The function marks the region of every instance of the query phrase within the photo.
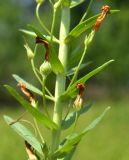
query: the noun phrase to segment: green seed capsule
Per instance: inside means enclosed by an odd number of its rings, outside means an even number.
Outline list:
[[[46,77],[50,74],[52,69],[51,70],[51,65],[48,61],[44,61],[44,62],[40,67],[40,71],[41,75],[45,78]]]

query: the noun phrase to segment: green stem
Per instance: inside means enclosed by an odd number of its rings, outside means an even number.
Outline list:
[[[44,143],[45,143],[44,139],[41,133],[36,119],[34,117],[34,121],[36,129],[43,144]]]
[[[42,81],[39,76],[37,72],[35,66],[34,61],[35,60],[31,59],[31,63],[32,69],[36,77],[40,83],[41,85],[42,83]]]
[[[76,79],[81,65],[83,61],[88,47],[92,41],[95,34],[95,32],[93,29],[88,36],[88,38],[86,35],[84,42],[84,46],[85,44],[84,48],[81,58],[76,69],[71,81],[67,89],[69,89],[72,84],[73,84]]]
[[[51,29],[51,44],[53,40],[53,35],[55,24],[56,13],[57,9],[55,8],[53,8],[53,17]]]
[[[51,35],[51,33],[44,24],[41,19],[39,15],[39,9],[41,4],[37,4],[36,9],[36,16],[40,24],[45,31],[50,35]],[[59,41],[54,35],[53,37],[55,42],[59,43]]]
[[[78,111],[76,111],[76,115],[75,120],[73,126],[73,131],[72,132],[74,133],[77,123],[78,119]]]
[[[91,7],[93,0],[90,0],[88,7],[86,11],[82,17],[79,23],[79,24],[83,22],[83,21],[86,17]]]
[[[58,125],[58,129],[52,131],[52,144],[51,148],[52,154],[58,147],[60,142],[61,130],[62,117],[63,103],[60,99],[61,94],[65,91],[65,87],[66,79],[65,75],[58,74],[56,78],[55,95],[55,103],[53,117],[53,121]],[[69,32],[70,20],[70,9],[66,7],[63,7],[62,10],[61,20],[60,29],[60,39],[59,54],[59,58],[61,62],[64,67],[65,71],[66,70],[67,62],[68,46],[65,43],[64,41]]]
[[[39,2],[36,7],[36,16],[40,24],[46,32],[50,35],[51,35],[50,31],[49,31],[40,18],[39,13],[39,9],[41,4]]]
[[[37,72],[36,69],[33,58],[31,61],[32,69],[36,77],[42,86],[42,81]],[[50,91],[45,87],[46,92],[51,96],[46,95],[44,96],[48,99],[54,101],[54,98]]]
[[[79,69],[85,56],[85,54],[87,49],[87,45],[85,45],[83,53],[78,65],[76,70],[75,71],[75,72],[69,85],[68,88],[69,90],[69,88],[74,82],[77,77]]]
[[[48,108],[47,110],[46,101],[45,92],[45,88],[46,78],[44,78],[42,82],[42,86],[43,100],[43,108],[49,118]]]

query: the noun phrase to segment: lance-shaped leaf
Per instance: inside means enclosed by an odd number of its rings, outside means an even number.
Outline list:
[[[29,28],[39,37],[46,40],[46,39],[43,35],[36,27],[32,25],[28,25]]]
[[[76,117],[76,111],[72,111],[74,112],[70,112],[67,116],[66,119],[62,121],[62,129],[66,129],[70,127],[75,121]],[[87,104],[89,105],[86,105],[79,110],[78,113],[78,117],[82,114],[86,113],[90,108],[91,108],[92,104]]]
[[[68,88],[62,95],[62,97],[61,95],[62,99],[65,99],[69,97],[75,97],[76,95],[77,90],[76,85],[79,83],[85,83],[88,79],[92,77],[101,71],[111,63],[115,60],[111,60],[107,62],[95,69],[87,74],[83,77],[78,80],[73,84],[69,87]]]
[[[39,33],[38,34],[36,34],[37,32],[36,31],[35,32],[30,30],[26,30],[26,29],[19,29],[19,31],[23,32],[25,34],[29,36],[36,38],[38,35],[41,35],[41,32],[39,31],[38,32],[40,32],[40,34]],[[51,37],[47,35],[42,34],[42,37],[45,39],[49,41],[51,41]],[[55,37],[53,37],[53,42],[55,42],[55,43],[59,43],[59,41]]]
[[[67,71],[66,75],[69,76],[73,75],[76,69],[77,69],[77,65],[76,67],[74,67]],[[80,70],[84,69],[86,67],[90,64],[92,63],[90,62],[86,62],[88,63],[81,64],[80,68],[78,69]]]
[[[39,153],[42,155],[43,155],[42,149],[41,146],[42,146],[41,144],[35,137],[31,132],[30,130],[29,130],[23,125],[19,122],[13,123],[15,124],[11,125],[10,125],[13,121],[15,120],[10,117],[5,115],[4,118],[4,119],[9,126],[16,132],[25,140],[30,144],[31,144],[34,149]]]
[[[88,29],[92,27],[95,23],[97,19],[100,14],[98,14],[94,16],[89,18],[89,19],[86,20],[81,23],[74,28],[68,35],[65,40],[66,43],[73,39],[74,38],[76,38],[77,37]],[[110,13],[111,14],[118,12],[120,10],[111,10]]]
[[[37,37],[36,33],[32,31],[24,29],[19,29],[19,31],[23,32],[25,34],[35,38]]]
[[[72,0],[71,3],[70,8],[73,8],[79,5],[84,2],[86,1],[84,0]]]
[[[24,83],[26,87],[26,88],[35,93],[41,96],[42,96],[42,91],[41,91],[36,87],[26,81],[19,76],[15,74],[12,75],[15,80],[19,83]]]
[[[53,156],[57,158],[62,158],[64,157],[74,149],[78,144],[84,135],[85,135],[97,125],[101,120],[110,108],[111,107],[107,107],[101,115],[93,121],[92,122],[89,126],[84,129],[80,134],[73,134],[70,136],[66,137],[66,140],[65,138],[64,142],[54,154]]]
[[[11,87],[12,86],[5,85],[6,88],[13,97],[26,109],[40,122],[46,126],[47,128],[52,129],[57,129],[57,125],[50,119],[47,117],[41,112],[37,109],[35,108],[28,102],[18,93],[17,94],[16,90]]]
[[[57,55],[54,50],[55,49],[51,49],[51,53],[50,54],[49,59],[52,69],[55,74],[64,74],[65,70],[64,72],[64,68]]]
[[[36,87],[26,81],[19,76],[15,74],[12,75],[15,80],[19,83],[23,83],[26,87],[26,88],[35,93],[41,96],[43,96],[43,94],[41,90],[40,90]],[[52,100],[51,97],[50,97],[47,95],[45,95],[46,98],[50,100]],[[54,99],[53,98],[53,100],[54,100]]]

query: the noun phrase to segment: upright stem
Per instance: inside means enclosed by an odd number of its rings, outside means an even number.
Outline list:
[[[57,148],[60,142],[61,128],[62,117],[63,103],[60,99],[60,96],[65,90],[66,77],[64,75],[60,74],[56,77],[55,94],[55,103],[53,117],[53,121],[58,125],[58,129],[57,130],[53,130],[52,135],[52,144],[51,149],[53,153]],[[67,66],[67,61],[68,47],[65,43],[64,41],[69,32],[70,20],[70,9],[67,7],[63,7],[62,10],[61,20],[60,29],[60,42],[59,51],[59,55],[58,55],[61,62],[64,67],[65,71]]]

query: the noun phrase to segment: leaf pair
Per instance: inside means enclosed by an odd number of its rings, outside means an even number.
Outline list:
[[[75,150],[77,146],[80,141],[83,137],[85,135],[97,125],[101,120],[110,108],[111,107],[107,107],[101,115],[93,121],[92,122],[89,126],[84,129],[80,134],[73,134],[65,138],[65,139],[60,146],[58,150],[54,153],[53,157],[56,158],[54,157],[58,158],[62,158],[66,156],[70,153],[72,152],[70,151],[74,151],[74,148]],[[65,160],[65,158],[63,159]]]

